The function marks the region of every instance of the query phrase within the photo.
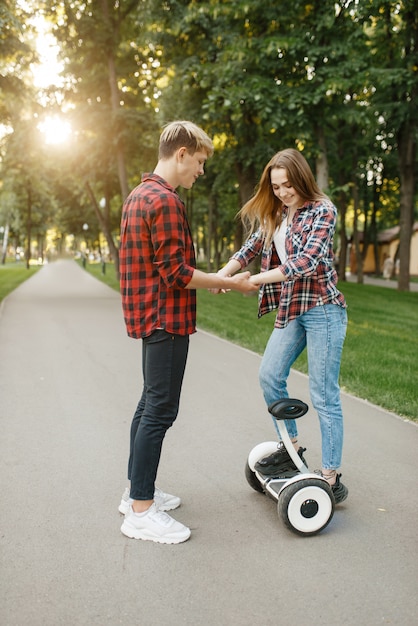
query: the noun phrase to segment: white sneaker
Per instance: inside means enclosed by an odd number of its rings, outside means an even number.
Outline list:
[[[183,542],[189,539],[191,532],[189,528],[173,519],[170,515],[158,509],[154,502],[149,509],[143,513],[139,514],[135,513],[130,505],[121,528],[121,532],[127,537],[132,538],[152,541],[167,544],[175,544]]]
[[[158,509],[162,511],[166,511],[173,510],[179,507],[181,503],[181,501],[179,497],[164,492],[160,489],[155,487],[154,497],[154,501]],[[118,508],[119,512],[124,515],[128,512],[129,508],[133,501],[130,497],[130,489],[128,486],[124,491],[120,504]]]

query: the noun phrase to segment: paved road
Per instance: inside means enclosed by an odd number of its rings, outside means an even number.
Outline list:
[[[397,280],[388,280],[367,275],[363,276],[363,283],[366,285],[387,287],[388,288],[397,289],[398,285]],[[348,274],[346,278],[347,281],[357,283],[357,276],[354,274]],[[409,285],[410,291],[418,291],[418,283],[411,281]]]
[[[407,626],[417,625],[417,426],[350,396],[343,397],[347,425],[343,477],[350,490],[349,500],[338,508],[327,530],[314,537],[298,537],[283,526],[273,501],[249,489],[243,471],[248,452],[258,442],[276,438],[256,381],[260,356],[201,332],[193,336],[179,419],[166,437],[158,485],[184,499],[176,518],[192,527],[192,538],[184,544],[169,546],[126,539],[119,531],[121,520],[117,510],[125,478],[129,426],[140,386],[140,343],[126,338],[118,295],[86,273],[70,260],[47,265],[8,297],[0,311],[0,481],[1,570],[0,577],[0,623],[4,626],[110,626],[118,624],[184,626],[314,626],[397,624]],[[301,420],[301,436],[311,468],[320,466],[318,422],[313,410]],[[307,377],[293,372],[290,382],[291,394],[308,402]]]

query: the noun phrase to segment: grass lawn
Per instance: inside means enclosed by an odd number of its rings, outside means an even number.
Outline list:
[[[349,322],[342,360],[340,382],[343,390],[406,417],[418,419],[418,293],[400,293],[389,288],[360,285],[349,283],[341,283],[340,287],[347,300]],[[200,289],[198,296],[198,326],[261,354],[273,328],[275,315],[271,313],[257,320],[257,298],[236,293],[214,296]],[[307,373],[307,360],[305,351],[294,364],[295,369]]]
[[[349,283],[341,283],[340,288],[347,300],[349,324],[342,360],[340,381],[343,390],[405,417],[418,419],[418,292],[401,293],[394,289]],[[257,297],[245,296],[235,292],[215,296],[204,290],[198,290],[198,327],[258,353],[262,354],[274,324],[274,312],[257,320]],[[0,267],[0,300],[39,268],[34,267],[29,270],[22,266],[18,267],[14,265]],[[119,288],[112,263],[107,265],[103,275],[101,263],[87,265],[86,269],[96,277],[115,289]],[[306,356],[304,352],[295,364],[294,369],[307,373]]]
[[[346,282],[339,285],[348,302],[348,329],[342,358],[340,382],[344,391],[408,418],[418,419],[418,292],[403,293],[394,289]],[[198,290],[197,326],[262,355],[274,324],[275,314],[271,313],[261,318],[257,319],[257,296],[244,296],[236,292],[215,296],[204,290]],[[112,265],[102,276],[100,264],[91,264],[88,270],[118,290],[118,286]],[[303,353],[294,365],[295,369],[307,373],[307,353]]]
[[[23,282],[29,278],[40,269],[40,266],[35,265],[31,265],[28,270],[23,262],[13,262],[11,263],[7,263],[3,265],[0,264],[0,301]]]

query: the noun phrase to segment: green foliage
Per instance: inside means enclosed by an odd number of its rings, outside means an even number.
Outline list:
[[[21,104],[26,99],[29,86],[27,78],[29,69],[29,64],[35,60],[35,54],[30,43],[30,29],[26,23],[29,14],[23,7],[9,0],[2,0],[0,7],[0,119],[2,124],[7,123],[13,110],[17,103]]]
[[[61,46],[61,56],[66,59],[68,76],[72,78],[65,91],[65,102],[74,106],[70,119],[78,138],[73,157],[69,164],[72,172],[76,172],[77,178],[99,186],[101,195],[105,195],[103,187],[104,182],[113,195],[120,194],[116,157],[118,150],[123,149],[124,159],[128,164],[129,176],[144,168],[148,169],[155,158],[155,124],[151,110],[146,104],[139,89],[142,60],[140,42],[130,45],[134,38],[137,12],[141,3],[110,3],[94,2],[91,6],[80,3],[67,4],[55,19],[54,33]],[[54,7],[60,3],[50,2],[50,10],[54,16]],[[116,81],[117,93],[112,90],[112,80]]]
[[[9,28],[0,29],[0,113],[15,137],[0,139],[0,212],[5,215],[3,193],[15,195],[14,215],[6,214],[6,222],[29,226],[26,185],[29,179],[33,195],[32,217],[35,229],[52,225],[62,233],[77,234],[85,221],[95,231],[104,230],[107,238],[117,237],[123,194],[139,182],[141,173],[155,166],[160,125],[175,118],[193,119],[214,137],[217,152],[207,165],[207,175],[185,199],[192,210],[192,228],[197,244],[208,252],[214,266],[229,246],[239,244],[243,234],[233,215],[252,194],[264,164],[275,151],[291,145],[303,150],[322,187],[328,189],[340,210],[341,240],[351,233],[351,217],[355,200],[359,224],[366,229],[365,238],[376,239],[376,231],[400,221],[400,206],[404,207],[401,225],[412,222],[416,190],[416,106],[418,73],[416,0],[365,0],[361,2],[324,0],[296,0],[283,8],[265,0],[204,1],[180,0],[144,0],[133,2],[44,0],[40,2],[12,3],[8,0],[0,7],[0,18]],[[51,25],[64,63],[63,86],[33,91],[28,88],[30,62],[34,57],[33,15],[44,15]],[[47,149],[39,143],[36,155],[25,150],[43,116],[61,111],[74,130],[70,149]],[[106,198],[105,209],[99,210],[101,198]],[[401,247],[407,251],[408,237]]]

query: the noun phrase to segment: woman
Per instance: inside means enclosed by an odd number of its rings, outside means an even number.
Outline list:
[[[307,162],[300,152],[294,149],[286,149],[277,153],[265,167],[255,194],[240,211],[241,219],[250,226],[250,238],[219,273],[225,276],[231,275],[245,267],[257,256],[261,254],[261,273],[252,276],[250,281],[259,288],[259,317],[277,307],[277,317],[261,363],[259,377],[265,400],[268,406],[276,400],[288,397],[287,382],[291,367],[303,350],[307,347],[310,395],[320,421],[322,444],[322,474],[332,487],[336,504],[346,499],[349,490],[341,483],[338,471],[341,463],[343,440],[343,418],[341,406],[339,383],[340,362],[347,324],[346,301],[336,286],[338,276],[333,268],[333,243],[337,214],[335,206],[319,188]],[[278,475],[295,467],[283,444],[279,443],[277,452],[259,461],[257,469],[266,475]],[[298,434],[295,420],[285,420],[292,441],[301,458],[305,449],[298,446],[297,440]]]

